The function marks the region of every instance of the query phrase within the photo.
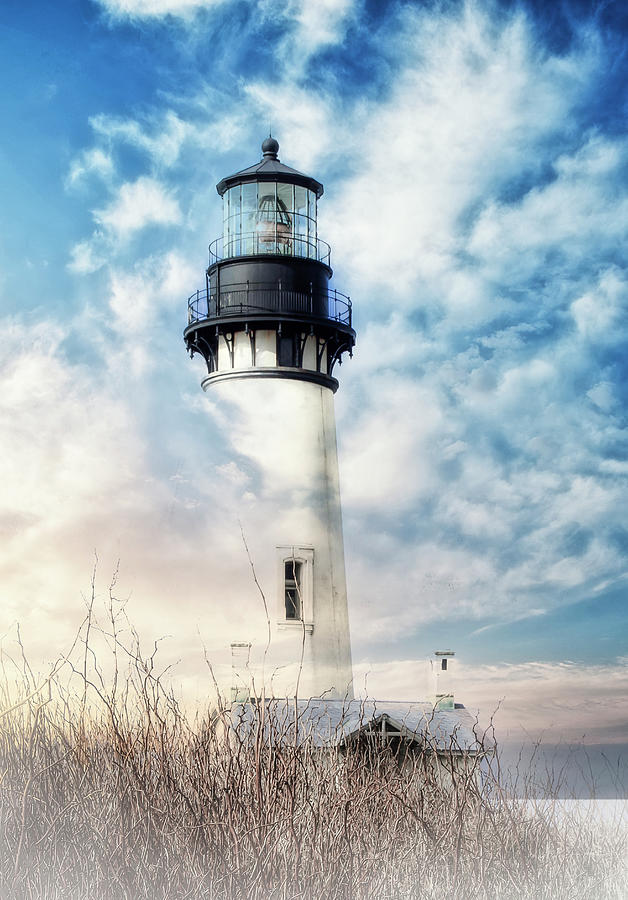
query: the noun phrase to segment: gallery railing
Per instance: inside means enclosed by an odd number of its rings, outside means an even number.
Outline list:
[[[265,230],[264,229],[232,236],[227,239],[223,237],[218,238],[209,245],[209,266],[226,259],[243,256],[258,255],[276,255],[312,259],[330,266],[331,247],[324,241],[282,230],[281,225]]]
[[[280,285],[269,283],[246,283],[222,287],[219,292],[205,289],[197,291],[188,298],[188,325],[198,322],[223,316],[256,315],[293,315],[329,319],[351,327],[352,310],[350,298],[334,289],[323,293],[283,289]]]

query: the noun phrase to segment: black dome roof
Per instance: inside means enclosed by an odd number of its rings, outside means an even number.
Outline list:
[[[315,179],[281,163],[278,158],[279,143],[269,135],[262,144],[263,158],[259,163],[239,171],[221,180],[216,187],[218,193],[222,196],[226,190],[240,183],[280,181],[286,183],[298,184],[315,192],[318,199],[322,196],[324,189],[322,184]]]

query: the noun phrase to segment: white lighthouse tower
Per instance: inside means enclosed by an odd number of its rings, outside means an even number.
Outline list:
[[[201,387],[228,410],[237,405],[241,428],[260,456],[267,447],[266,478],[256,496],[255,567],[266,596],[272,638],[264,658],[264,688],[267,695],[352,699],[352,675],[333,395],[338,387],[334,367],[355,343],[349,298],[330,288],[330,247],[318,238],[317,205],[324,187],[314,179],[279,162],[277,141],[270,137],[262,143],[263,160],[222,180],[216,188],[223,201],[224,228],[222,237],[211,243],[205,288],[190,297],[185,342],[191,354],[200,353],[208,368]],[[239,633],[238,646],[248,645],[251,635]]]

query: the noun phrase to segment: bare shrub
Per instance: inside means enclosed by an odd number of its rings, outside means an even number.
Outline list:
[[[485,735],[480,735],[480,754],[465,757],[453,746],[437,765],[429,744],[410,750],[369,738],[347,745],[322,748],[309,738],[296,736],[295,717],[281,719],[262,698],[248,707],[247,727],[240,728],[220,702],[203,719],[189,719],[156,671],[156,650],[143,656],[136,634],[124,644],[112,604],[105,636],[115,663],[106,679],[90,644],[96,630],[90,607],[72,655],[56,664],[49,676],[37,681],[24,656],[15,662],[5,657],[0,726],[0,896],[6,900],[139,900],[194,900],[198,898],[369,900],[408,898],[471,900],[625,898],[622,874],[626,836],[586,822],[565,822],[538,806],[522,803],[504,783]]]

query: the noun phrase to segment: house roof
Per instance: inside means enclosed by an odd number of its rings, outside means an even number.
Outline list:
[[[458,704],[451,710],[438,709],[428,702],[357,700],[332,700],[317,698],[303,700],[273,699],[264,700],[264,728],[266,739],[284,743],[295,741],[295,721],[297,726],[297,742],[303,743],[309,740],[316,748],[345,746],[372,730],[386,730],[390,736],[396,734],[438,752],[478,753],[488,748],[481,746],[475,721],[467,709]],[[235,703],[231,710],[232,727],[239,733],[252,731],[261,718],[259,702]]]

